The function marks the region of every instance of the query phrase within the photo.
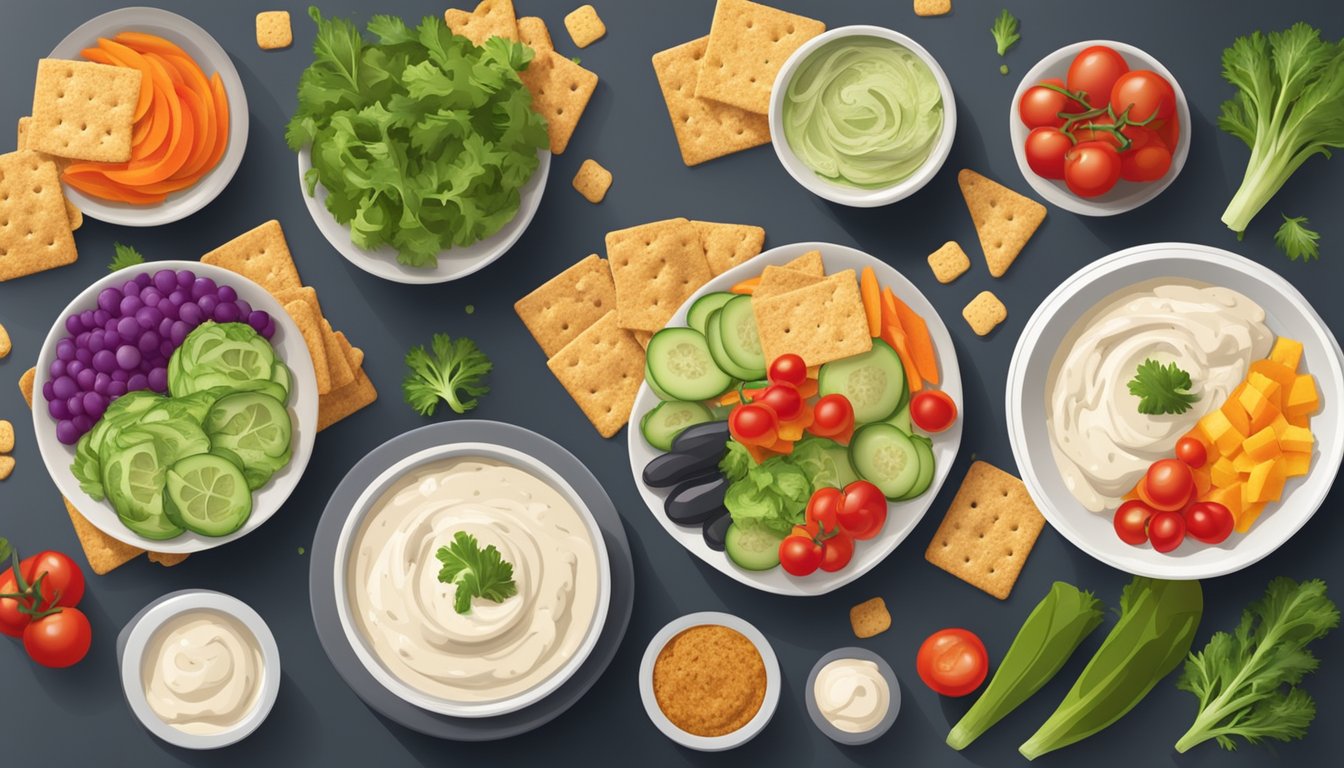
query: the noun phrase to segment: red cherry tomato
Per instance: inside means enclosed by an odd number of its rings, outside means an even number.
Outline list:
[[[822,545],[809,536],[791,534],[781,541],[779,553],[781,567],[788,573],[795,576],[806,576],[812,574],[821,566],[824,554]]]
[[[1127,544],[1134,545],[1140,545],[1148,541],[1148,523],[1156,511],[1140,500],[1129,500],[1120,505],[1115,514],[1113,524],[1118,537]]]
[[[805,510],[805,520],[809,523],[816,523],[820,532],[829,534],[839,530],[839,516],[844,496],[843,492],[839,489],[831,487],[822,487],[813,493]]]
[[[85,593],[85,579],[81,569],[72,559],[61,553],[48,550],[39,553],[23,560],[20,567],[30,585],[34,584],[41,578],[43,601],[42,605],[38,606],[39,610],[45,610],[53,605],[68,607],[77,606]]]
[[[843,492],[838,513],[838,522],[841,530],[856,539],[865,540],[875,537],[881,530],[887,518],[887,499],[880,489],[871,482],[859,480],[847,485]]]
[[[0,599],[0,633],[12,637],[21,637],[24,631],[31,621],[31,616],[20,608],[31,608],[31,600],[21,600],[7,597]],[[14,576],[12,568],[0,573],[0,594],[17,594],[18,586]]]
[[[832,394],[821,397],[814,406],[814,420],[810,430],[815,436],[828,437],[841,434],[851,429],[854,424],[854,413],[852,405],[844,395],[838,394]]]
[[[955,423],[958,413],[955,401],[943,391],[926,389],[914,395],[910,404],[910,413],[913,423],[925,432],[934,433],[945,431]]]
[[[1107,115],[1101,115],[1076,123],[1072,126],[1071,131],[1077,143],[1090,142],[1096,141],[1106,143],[1119,150],[1121,144],[1121,140],[1113,129],[1115,124],[1113,119]]]
[[[919,676],[928,687],[942,695],[952,697],[961,697],[973,692],[986,678],[989,666],[987,653],[983,644],[977,636],[967,630],[958,628],[949,628],[938,631],[925,640],[918,651],[916,665]]]
[[[37,663],[48,668],[63,668],[71,666],[84,658],[90,648],[92,635],[90,624],[85,614],[75,608],[62,608],[59,613],[54,613],[29,624],[23,634],[23,642],[26,652]]]
[[[1127,181],[1142,182],[1155,181],[1164,177],[1171,167],[1172,157],[1170,150],[1157,142],[1137,149],[1131,149],[1121,154],[1121,177]]]
[[[1184,517],[1186,532],[1200,541],[1209,544],[1218,544],[1226,540],[1235,528],[1235,518],[1226,506],[1215,502],[1202,501],[1191,505]]]
[[[1070,66],[1066,77],[1067,88],[1075,93],[1082,92],[1090,107],[1104,107],[1110,98],[1115,82],[1130,69],[1123,56],[1109,46],[1090,46],[1076,55]]]
[[[1029,167],[1040,177],[1050,179],[1064,179],[1065,155],[1073,146],[1073,142],[1068,135],[1054,127],[1037,127],[1030,132],[1024,143],[1024,153]]]
[[[1128,119],[1133,122],[1143,122],[1149,119],[1162,120],[1168,119],[1174,113],[1176,99],[1173,87],[1164,77],[1150,70],[1128,71],[1118,77],[1109,92],[1110,105],[1115,114],[1120,115],[1129,109]]]
[[[777,441],[778,435],[777,431],[778,421],[774,411],[767,406],[756,402],[737,406],[729,416],[730,433],[740,442],[751,445],[772,445]]]
[[[803,409],[804,401],[797,388],[791,384],[772,384],[764,390],[755,401],[768,406],[774,411],[780,422],[792,421],[800,415]]]
[[[1173,113],[1169,119],[1165,120],[1156,120],[1148,126],[1157,135],[1158,135],[1166,146],[1174,151],[1178,145],[1180,131],[1178,115]]]
[[[776,384],[791,384],[799,387],[807,378],[807,367],[802,357],[796,354],[788,353],[775,358],[769,367],[768,376],[769,381]]]
[[[839,571],[849,564],[855,551],[854,539],[843,532],[839,532],[823,540],[823,555],[820,569],[827,572]]]
[[[1065,88],[1065,82],[1058,78],[1049,78],[1027,89],[1018,104],[1019,117],[1028,128],[1057,127],[1064,124],[1066,118],[1060,117],[1060,113],[1075,113],[1085,109],[1080,103],[1059,91],[1045,86],[1049,85],[1061,89]]]
[[[1103,141],[1092,141],[1075,145],[1065,155],[1064,179],[1070,191],[1079,196],[1087,198],[1099,196],[1111,190],[1120,177],[1121,169],[1121,160],[1113,145]]]
[[[1161,459],[1150,466],[1144,478],[1144,484],[1147,499],[1151,500],[1153,506],[1160,511],[1176,511],[1182,509],[1189,501],[1194,489],[1194,479],[1190,466],[1176,459]]]
[[[1196,469],[1204,466],[1207,461],[1207,449],[1203,442],[1197,438],[1187,436],[1180,439],[1176,444],[1175,453],[1177,458],[1191,468]]]
[[[1148,524],[1148,536],[1155,551],[1163,553],[1169,552],[1177,548],[1183,540],[1186,532],[1185,518],[1178,512],[1166,511],[1159,511],[1153,515]]]

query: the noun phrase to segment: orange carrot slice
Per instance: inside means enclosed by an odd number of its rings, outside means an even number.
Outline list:
[[[142,74],[142,83],[136,108],[134,114],[134,119],[138,120],[148,112],[153,92],[152,85],[153,74],[141,54],[134,50],[107,38],[99,38],[98,43],[99,49],[105,52],[118,66],[139,70]]]
[[[861,272],[860,281],[860,287],[862,302],[864,308],[870,336],[877,337],[881,336],[882,322],[882,305],[880,295],[880,288],[875,274],[871,267],[864,267]]]
[[[214,169],[222,159],[227,149],[230,129],[230,113],[227,95],[219,73],[214,73],[210,79],[211,90],[214,98],[215,109],[216,131],[215,149],[206,164],[205,171],[208,172]]]
[[[895,350],[902,363],[911,392],[917,392],[923,389],[923,382],[920,372],[909,350],[906,337],[899,327],[889,324],[884,327],[881,338]]]
[[[922,378],[935,386],[939,384],[939,377],[936,351],[924,319],[887,288],[886,291],[894,305],[902,330],[906,337],[907,345]]]
[[[160,203],[165,199],[165,195],[147,195],[111,181],[97,173],[71,173],[67,170],[62,177],[63,181],[72,187],[90,196],[112,201],[138,205],[148,205]]]
[[[152,52],[167,55],[174,55],[189,56],[185,51],[173,43],[159,36],[147,33],[131,31],[125,31],[113,36],[116,41],[144,53]]]
[[[730,292],[737,294],[753,294],[756,289],[759,285],[761,281],[761,276],[758,276],[746,279],[731,287]]]

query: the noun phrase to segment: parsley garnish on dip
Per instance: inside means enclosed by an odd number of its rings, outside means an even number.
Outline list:
[[[817,174],[837,184],[862,188],[879,188],[894,185],[911,176],[930,155],[942,132],[945,112],[940,89],[931,69],[912,51],[893,41],[871,36],[841,38],[820,47],[803,62],[788,84],[783,103],[784,136],[795,155]]]

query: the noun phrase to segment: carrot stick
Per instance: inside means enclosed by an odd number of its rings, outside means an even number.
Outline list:
[[[756,289],[759,285],[761,281],[761,276],[757,276],[742,281],[733,286],[729,291],[736,294],[753,294]]]
[[[933,385],[938,385],[940,379],[938,371],[936,352],[925,320],[887,288],[899,319],[902,330],[905,335],[908,349],[918,369],[921,378]]]
[[[871,337],[880,337],[882,328],[882,305],[879,285],[875,274],[871,267],[864,267],[861,272],[860,283],[861,296],[869,331]]]

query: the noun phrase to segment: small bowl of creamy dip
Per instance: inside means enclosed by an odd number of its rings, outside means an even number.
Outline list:
[[[881,737],[891,726],[899,715],[901,695],[896,675],[888,663],[878,654],[861,647],[845,647],[829,652],[821,657],[811,671],[806,686],[806,707],[814,723],[829,738],[841,744],[852,745],[867,744]]]
[[[188,749],[205,750],[227,747],[249,736],[266,720],[277,698],[281,674],[278,646],[265,621],[251,607],[231,596],[209,590],[188,590],[166,594],[142,610],[125,628],[118,640],[123,688],[130,707],[142,724],[155,736],[172,745]]]
[[[950,82],[934,57],[908,36],[879,26],[855,25],[830,30],[804,43],[785,61],[774,82],[767,116],[774,149],[785,170],[806,189],[827,200],[854,207],[880,207],[913,195],[934,177],[949,154],[956,130],[956,109]]]

